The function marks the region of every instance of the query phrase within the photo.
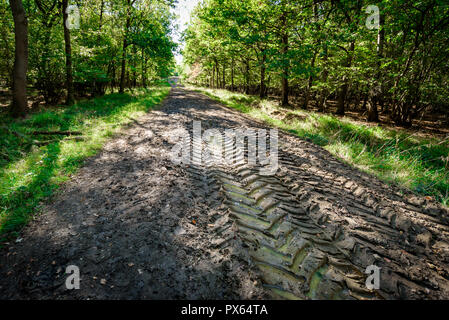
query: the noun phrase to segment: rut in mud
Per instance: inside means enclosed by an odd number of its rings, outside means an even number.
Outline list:
[[[148,114],[106,145],[102,153],[90,160],[62,192],[24,232],[22,242],[6,246],[0,257],[0,298],[74,298],[257,299],[273,297],[285,299],[449,299],[449,212],[438,204],[386,185],[374,178],[342,163],[318,146],[284,133],[279,134],[279,170],[272,176],[260,175],[260,167],[247,165],[244,161],[229,166],[210,163],[203,167],[175,165],[170,161],[171,150],[178,141],[178,133],[185,129],[191,132],[193,120],[201,121],[203,129],[260,128],[264,126],[197,93],[175,88],[160,110]],[[76,292],[65,290],[64,267],[71,264],[78,265],[82,274],[81,289]],[[365,268],[371,264],[381,268],[380,290],[367,290]],[[227,147],[242,155],[247,154],[248,150],[239,148],[231,141],[226,141]]]

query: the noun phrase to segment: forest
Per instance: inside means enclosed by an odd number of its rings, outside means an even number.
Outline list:
[[[218,300],[200,312],[210,315],[226,311],[223,300],[241,301],[237,312],[254,315],[263,313],[244,301],[269,300],[448,300],[449,292],[449,1],[443,0],[0,0],[0,300]],[[166,315],[200,314],[197,309],[156,303]],[[276,316],[280,312],[267,302],[267,313]]]
[[[342,116],[349,110],[359,110],[367,121],[377,122],[381,113],[398,126],[411,127],[414,120],[434,114],[448,126],[449,94],[449,66],[447,58],[449,53],[449,6],[445,0],[411,1],[392,0],[386,1],[348,0],[340,1],[307,0],[303,1],[276,0],[207,0],[197,7],[185,36],[186,45],[184,52],[187,79],[195,84],[258,95],[262,98],[270,95],[278,97],[282,105],[292,105],[297,108],[331,112]]]
[[[54,105],[62,103],[70,105],[81,98],[100,96],[115,90],[123,94],[125,88],[144,87],[155,80],[168,76],[174,67],[173,52],[175,45],[170,36],[173,17],[169,10],[173,1],[131,0],[91,0],[87,1],[33,0],[15,1],[1,0],[0,5],[0,57],[0,87],[5,97],[8,88],[13,88],[13,100],[11,114],[15,117],[23,117],[29,110],[28,101],[32,102],[31,109],[39,109],[40,104]],[[9,104],[4,97],[2,103]]]

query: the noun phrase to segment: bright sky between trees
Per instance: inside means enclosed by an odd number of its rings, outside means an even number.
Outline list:
[[[177,16],[176,23],[178,26],[178,30],[173,33],[173,38],[176,43],[181,44],[181,33],[186,29],[186,25],[190,22],[190,15],[192,11],[199,2],[201,0],[179,0],[174,11]],[[179,65],[182,61],[182,55],[178,53],[175,56],[176,61]]]

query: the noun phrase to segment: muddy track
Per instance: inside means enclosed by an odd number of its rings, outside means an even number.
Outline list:
[[[278,297],[288,299],[434,299],[449,298],[448,254],[449,222],[447,210],[436,203],[384,184],[379,181],[340,162],[323,149],[284,133],[281,139],[282,148],[279,153],[280,167],[275,176],[261,176],[260,167],[248,166],[245,160],[230,166],[205,162],[207,179],[220,186],[230,216],[236,225],[238,237],[259,269],[266,289]],[[365,269],[371,264],[381,268],[380,290],[367,290]],[[235,154],[247,156],[248,149],[238,150],[232,141],[225,141],[225,148],[234,149]],[[213,128],[228,129],[213,121]],[[255,127],[265,127],[259,123],[248,120]]]
[[[382,268],[381,279],[381,292],[385,298],[403,298],[407,299],[448,297],[448,240],[449,234],[447,210],[433,202],[395,188],[385,186],[374,178],[368,180],[350,168],[337,162],[322,163],[330,155],[325,151],[321,151],[318,160],[312,158],[306,151],[314,148],[303,142],[303,159],[287,156],[281,157],[283,172],[279,174],[282,180],[298,198],[313,220],[338,235],[337,239],[348,251],[350,261],[360,267],[372,264]]]
[[[286,299],[449,299],[449,211],[434,202],[386,185],[373,177],[342,163],[322,148],[285,133],[279,135],[279,170],[269,177],[260,173],[260,166],[246,165],[248,147],[240,148],[231,140],[225,140],[225,147],[241,157],[232,165],[217,163],[208,157],[203,166],[171,164],[169,155],[182,130],[192,131],[193,120],[201,121],[203,129],[267,128],[266,126],[197,93],[175,87],[160,110],[149,114],[136,122],[120,136],[109,143],[102,154],[91,160],[65,188],[64,193],[45,209],[43,214],[24,231],[21,242],[9,245],[0,254],[0,298],[86,298],[239,299],[262,299],[268,297]],[[67,292],[63,287],[61,267],[76,261],[85,272],[85,285],[79,292]],[[371,264],[381,268],[380,290],[367,290],[365,269]],[[193,139],[194,146],[205,147],[200,142]],[[99,283],[101,278],[107,279],[107,285]]]
[[[247,149],[243,150],[236,148],[235,141],[227,140],[224,147],[233,151],[234,155],[241,156],[241,161],[229,166],[215,165],[213,159],[205,162],[207,168],[203,173],[206,177],[208,186],[218,186],[222,193],[229,214],[236,226],[238,237],[249,253],[253,262],[259,269],[265,288],[275,297],[283,299],[368,299],[383,298],[378,292],[366,289],[366,276],[360,269],[348,261],[349,251],[335,244],[337,235],[328,233],[326,229],[317,224],[300,203],[294,193],[289,190],[277,176],[260,176],[260,168],[246,165]],[[229,221],[225,228],[231,229]],[[231,233],[227,240],[233,239]]]

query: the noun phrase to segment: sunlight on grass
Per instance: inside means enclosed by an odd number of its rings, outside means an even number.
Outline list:
[[[45,200],[52,196],[61,183],[68,180],[73,173],[82,165],[85,159],[97,153],[108,138],[114,135],[123,125],[132,121],[163,100],[170,90],[166,85],[145,90],[141,90],[132,94],[111,94],[88,101],[82,102],[69,107],[48,109],[21,121],[15,121],[11,119],[3,119],[0,124],[1,147],[0,162],[0,242],[14,235],[23,225],[27,223],[37,209],[43,204]],[[36,136],[32,134],[35,130],[62,131],[81,131],[83,136],[83,141],[77,141],[69,140],[65,137],[50,138],[46,136]],[[35,142],[44,142],[45,145],[38,147]]]
[[[191,87],[191,89],[201,92],[233,108],[270,125],[278,127],[321,146],[342,160],[364,171],[375,175],[386,182],[398,184],[422,195],[434,197],[445,205],[449,205],[449,139],[443,140],[422,138],[399,131],[391,130],[374,125],[362,124],[347,118],[338,118],[334,116],[300,110],[293,110],[280,107],[275,101],[261,100],[257,97],[231,92],[225,90]]]

